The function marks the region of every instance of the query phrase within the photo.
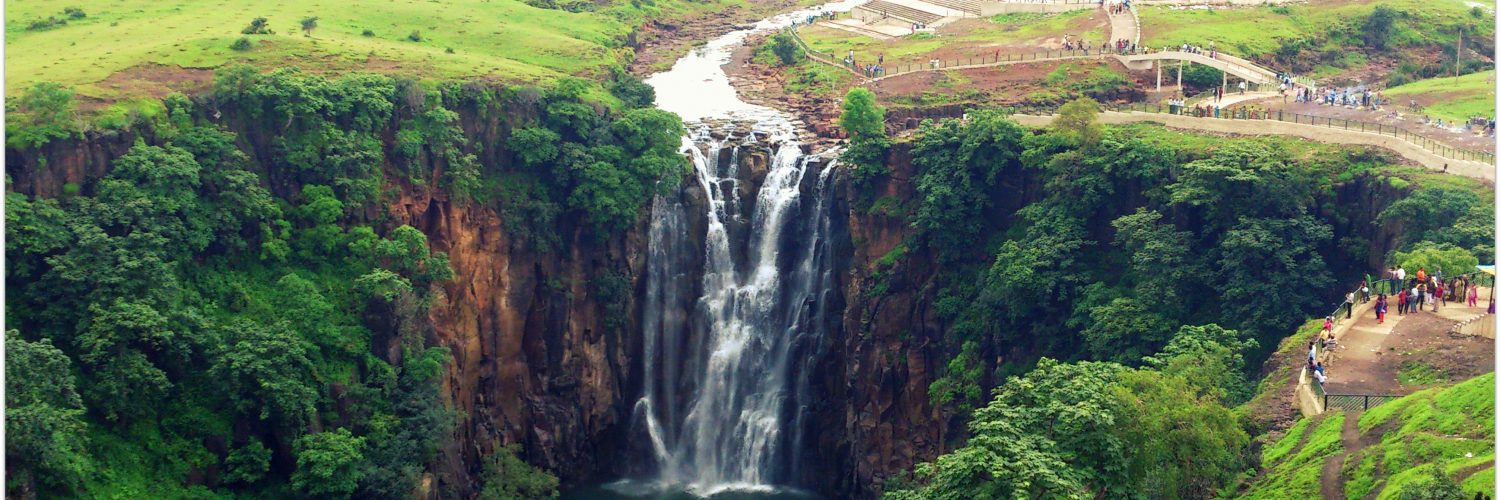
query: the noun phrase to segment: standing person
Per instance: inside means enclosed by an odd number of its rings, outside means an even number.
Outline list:
[[[1346,319],[1352,318],[1352,309],[1354,308],[1355,292],[1351,291],[1346,294],[1346,303],[1348,306],[1346,317]]]
[[[1444,284],[1440,281],[1434,280],[1434,297],[1431,299],[1433,307],[1433,312],[1438,312],[1440,302],[1445,306],[1446,302],[1444,291],[1445,291]]]
[[[1368,285],[1365,280],[1361,280],[1360,286],[1361,296],[1361,303],[1369,301],[1370,297]]]
[[[1408,307],[1408,292],[1402,287],[1397,294],[1398,308],[1398,315],[1405,315]]]
[[[1478,294],[1478,284],[1469,284],[1467,292],[1467,301],[1468,307],[1473,308],[1477,306]]]
[[[1387,304],[1386,294],[1380,294],[1377,299],[1374,307],[1376,311],[1377,320],[1379,324],[1383,324],[1385,319]]]
[[[1427,274],[1424,267],[1419,267],[1419,270],[1417,271],[1416,278],[1419,283],[1426,283],[1427,279]]]
[[[1415,313],[1420,312],[1422,308],[1424,299],[1422,285],[1419,283],[1413,286],[1411,294],[1412,296],[1412,302],[1408,312]]]
[[[1404,288],[1405,279],[1407,274],[1404,267],[1398,266],[1395,271],[1396,287]]]

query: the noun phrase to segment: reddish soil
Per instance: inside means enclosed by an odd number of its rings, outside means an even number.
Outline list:
[[[838,116],[840,100],[847,89],[840,89],[825,96],[789,93],[784,91],[787,75],[781,68],[757,64],[752,61],[754,47],[760,46],[767,35],[752,38],[734,50],[724,68],[729,79],[741,98],[747,102],[770,107],[791,113],[805,123],[812,136],[803,138],[804,143],[814,144],[814,149],[820,150],[842,138],[842,132],[834,124]]]
[[[205,90],[211,85],[213,73],[212,69],[195,69],[149,63],[145,63],[115,73],[94,85],[125,95],[160,99],[174,92],[190,93]],[[96,98],[80,97],[80,108],[84,111],[91,111],[109,105],[110,101]]]

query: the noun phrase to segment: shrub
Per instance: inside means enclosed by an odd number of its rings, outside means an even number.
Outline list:
[[[417,42],[421,42],[423,38],[419,30],[413,30],[407,37],[410,41]]]
[[[29,31],[42,31],[62,26],[66,24],[66,20],[53,16],[49,16],[44,19],[39,19],[28,24],[26,29]]]
[[[450,47],[446,48],[445,49],[445,53],[448,54],[453,54],[456,52]]]
[[[373,37],[376,35],[375,34],[372,30],[368,29],[364,29],[361,34],[362,36],[367,37]]]
[[[68,7],[64,9],[64,14],[73,19],[82,19],[86,17],[86,13],[80,8],[74,7]]]
[[[269,29],[269,24],[267,18],[263,17],[256,17],[242,30],[242,34],[248,35],[261,34],[275,34],[272,30]]]
[[[780,32],[773,36],[770,41],[770,49],[784,67],[800,62],[803,56],[801,49],[789,32]]]
[[[235,41],[230,47],[233,50],[242,52],[250,50],[252,47],[252,43],[248,37],[241,37]]]

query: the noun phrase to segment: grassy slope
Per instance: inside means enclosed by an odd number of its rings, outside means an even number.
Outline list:
[[[1234,55],[1247,56],[1266,56],[1271,54],[1285,41],[1313,38],[1330,32],[1354,27],[1379,5],[1384,5],[1405,13],[1406,18],[1397,23],[1397,30],[1390,43],[1398,47],[1420,45],[1451,45],[1457,36],[1449,27],[1461,25],[1494,26],[1493,10],[1485,11],[1481,19],[1472,18],[1470,4],[1462,0],[1377,0],[1373,1],[1317,0],[1309,3],[1278,7],[1264,6],[1230,9],[1198,10],[1175,10],[1165,6],[1148,6],[1140,9],[1144,44],[1152,47],[1175,46],[1187,43],[1206,45],[1210,41],[1216,42],[1216,47]],[[1320,50],[1347,50],[1344,63],[1357,64],[1363,61],[1363,55],[1354,50],[1357,46],[1324,46]]]
[[[1044,38],[1059,38],[1065,34],[1083,37],[1095,44],[1105,38],[1103,24],[1088,21],[1089,17],[1099,14],[1094,10],[1081,10],[1055,14],[1020,13],[992,16],[978,26],[958,34],[948,34],[940,27],[939,33],[900,37],[887,40],[878,40],[859,34],[837,29],[817,26],[799,28],[799,34],[813,49],[842,56],[852,49],[861,60],[883,52],[887,65],[911,63],[920,64],[932,58],[928,55],[940,49],[950,49],[958,53],[977,56],[991,53],[993,47],[1008,45],[1039,45]]]
[[[1472,116],[1480,116],[1493,117],[1496,101],[1493,82],[1495,71],[1490,71],[1467,74],[1457,77],[1434,78],[1410,83],[1389,89],[1385,93],[1400,103],[1404,102],[1411,96],[1418,96],[1419,102],[1425,101],[1419,96],[1425,96],[1433,100],[1423,108],[1425,113],[1445,120],[1462,121]]]
[[[629,1],[613,2],[596,12],[580,13],[534,8],[518,0],[382,0],[358,2],[331,0],[228,0],[206,1],[170,0],[83,0],[66,4],[84,9],[88,17],[51,30],[27,31],[26,26],[34,20],[60,14],[63,4],[46,0],[6,0],[7,91],[13,92],[44,80],[77,86],[81,95],[116,100],[139,95],[140,89],[99,83],[114,73],[146,63],[192,68],[213,68],[241,60],[267,67],[290,65],[330,71],[369,69],[433,78],[490,77],[513,81],[538,81],[565,74],[594,75],[629,56],[620,41],[655,8],[664,16],[685,15],[744,3],[740,0],[697,2],[686,0],[658,0],[655,7],[633,7]],[[256,48],[244,53],[228,48],[254,17],[267,17],[276,35],[251,36]],[[300,19],[309,16],[319,16],[318,28],[306,37],[297,26]],[[421,31],[421,43],[406,39],[412,31]],[[375,36],[361,35],[368,28]]]
[[[1381,487],[1379,498],[1390,498],[1399,493],[1404,485],[1429,473],[1419,465],[1436,464],[1448,473],[1472,472],[1463,483],[1466,491],[1493,493],[1494,427],[1494,374],[1490,373],[1450,387],[1425,390],[1366,412],[1357,423],[1362,434],[1378,433],[1379,444],[1370,446],[1346,462],[1344,470],[1346,496],[1357,499]]]
[[[1342,451],[1340,432],[1345,416],[1343,412],[1332,412],[1314,418],[1302,420],[1292,427],[1283,439],[1265,448],[1262,454],[1263,476],[1255,478],[1250,487],[1240,498],[1259,499],[1318,498],[1320,494],[1320,476],[1323,462]]]
[[[1453,386],[1425,390],[1364,412],[1357,423],[1363,439],[1375,441],[1347,458],[1343,471],[1347,498],[1360,498],[1380,488],[1379,498],[1394,497],[1404,484],[1422,478],[1428,469],[1418,467],[1427,464],[1436,464],[1450,474],[1469,473],[1462,483],[1465,491],[1493,493],[1494,427],[1494,376],[1493,372]],[[1263,474],[1252,482],[1244,498],[1316,498],[1319,494],[1319,479],[1324,461],[1336,455],[1342,448],[1339,437],[1344,413],[1331,413],[1318,418],[1302,419],[1279,440],[1267,445],[1262,452]]]

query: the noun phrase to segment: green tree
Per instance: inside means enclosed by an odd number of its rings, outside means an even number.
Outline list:
[[[787,31],[781,31],[772,36],[769,41],[770,50],[777,58],[782,66],[789,66],[799,63],[804,57],[802,50],[794,38],[794,35]]]
[[[1081,144],[1086,146],[1096,143],[1103,129],[1097,122],[1097,117],[1100,112],[1099,103],[1091,98],[1084,97],[1068,103],[1059,108],[1057,117],[1052,124],[1053,128],[1074,138]]]
[[[296,457],[296,469],[292,476],[292,484],[296,491],[313,497],[348,497],[353,493],[362,477],[358,464],[363,458],[365,438],[353,436],[345,427],[334,430],[305,435],[297,439],[293,445]]]
[[[1089,313],[1092,320],[1082,334],[1092,358],[1129,364],[1134,364],[1166,343],[1171,333],[1172,322],[1156,313],[1151,308],[1132,298],[1117,298],[1107,304],[1093,308]]]
[[[7,119],[12,122],[6,128],[7,144],[20,148],[38,148],[56,139],[64,139],[72,136],[78,131],[78,127],[72,90],[54,82],[40,82],[27,89],[16,102],[16,109],[20,114],[8,114]]]
[[[233,449],[228,454],[224,462],[225,472],[224,480],[231,483],[249,484],[257,482],[264,477],[269,470],[269,466],[272,453],[259,440],[253,439],[244,445]]]
[[[299,22],[300,27],[305,35],[310,35],[311,31],[317,27],[318,17],[314,16],[302,18]]]
[[[1394,497],[1398,500],[1464,500],[1470,497],[1454,479],[1437,464],[1427,464],[1419,467],[1418,473],[1418,478],[1404,483]]]
[[[82,418],[84,411],[82,401],[75,387],[71,361],[47,339],[34,342],[25,340],[16,330],[6,333],[5,355],[6,385],[5,397],[7,490],[10,495],[35,494],[41,492],[74,493],[93,467],[87,446],[86,427]]]
[[[969,425],[971,436],[967,444],[916,469],[916,483],[912,488],[887,494],[896,499],[934,498],[947,499],[975,498],[1085,498],[1089,492],[1106,495],[1117,485],[1123,485],[1122,466],[1127,449],[1112,433],[1115,422],[1109,389],[1123,369],[1117,364],[1088,362],[1067,364],[1044,358],[1031,373],[1010,379],[995,391],[995,398],[975,412]]]
[[[1219,488],[1244,470],[1242,456],[1250,437],[1240,428],[1234,413],[1211,396],[1199,396],[1185,378],[1147,370],[1135,370],[1121,373],[1111,392],[1117,419],[1113,430],[1128,453],[1124,474],[1129,480],[1120,491],[1148,498],[1213,498]]]
[[[241,318],[227,326],[224,336],[228,342],[213,368],[216,377],[223,382],[241,412],[258,415],[258,419],[276,422],[283,429],[293,430],[301,428],[313,413],[319,396],[313,374],[313,366],[299,337],[285,322],[269,327]]]
[[[1411,251],[1403,252],[1396,252],[1392,258],[1395,263],[1413,273],[1419,269],[1425,269],[1428,275],[1440,271],[1446,276],[1453,276],[1464,273],[1473,272],[1478,264],[1478,260],[1469,252],[1449,244],[1436,244],[1428,242],[1420,242],[1412,247]]]
[[[269,29],[269,24],[267,18],[263,17],[256,17],[240,32],[247,35],[260,34],[274,34],[274,32]]]
[[[540,498],[557,498],[558,479],[542,470],[534,468],[516,456],[519,447],[515,444],[499,447],[486,459],[482,478],[483,487],[478,496],[486,500],[522,500]]]
[[[1267,339],[1284,334],[1311,315],[1316,307],[1322,305],[1318,291],[1327,290],[1333,281],[1317,247],[1331,239],[1332,229],[1308,215],[1290,219],[1263,219],[1241,218],[1239,223],[1225,235],[1220,244],[1218,283],[1222,288],[1224,318],[1233,321],[1238,329],[1257,333],[1256,338]]]
[[[1161,222],[1162,213],[1141,208],[1136,213],[1115,219],[1111,224],[1116,231],[1115,242],[1130,255],[1131,280],[1135,283],[1136,297],[1156,311],[1173,311],[1182,309],[1182,301],[1186,299],[1183,292],[1190,291],[1203,274],[1195,255],[1190,232],[1178,231],[1171,225]]]
[[[844,129],[852,140],[867,139],[885,136],[884,119],[885,109],[877,104],[874,93],[864,87],[856,87],[846,93],[842,106],[843,110],[839,120],[840,127]]]

